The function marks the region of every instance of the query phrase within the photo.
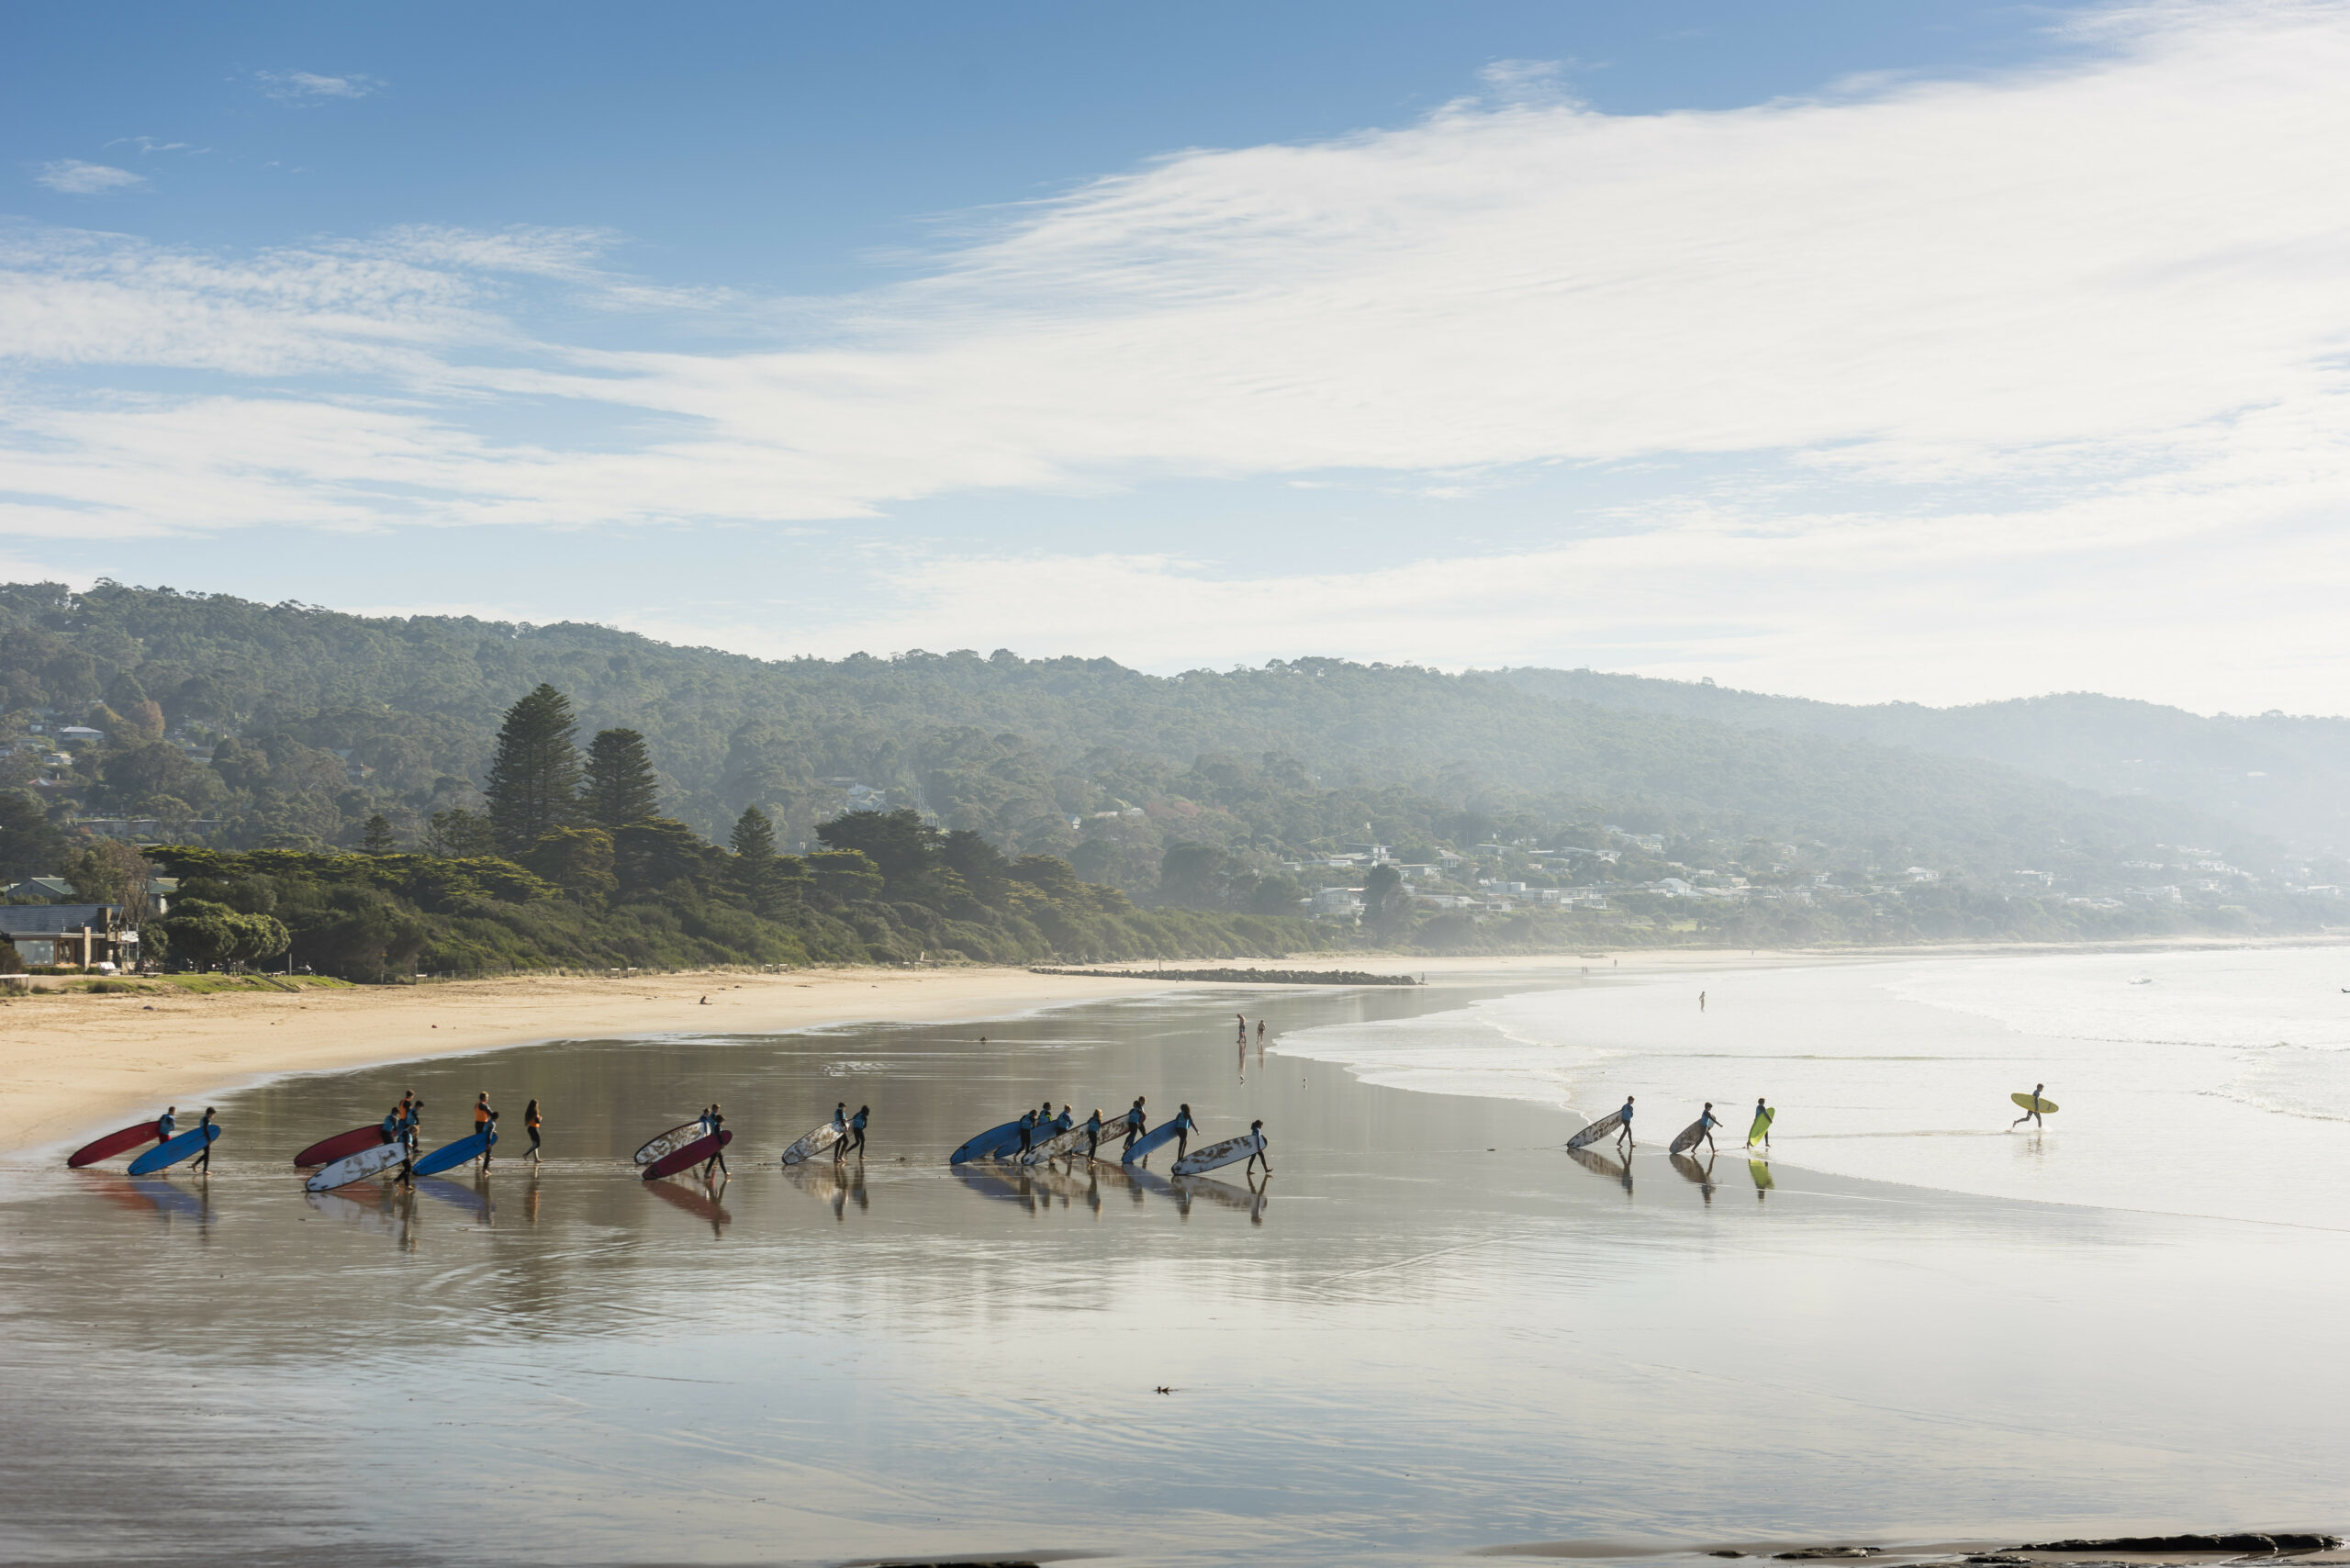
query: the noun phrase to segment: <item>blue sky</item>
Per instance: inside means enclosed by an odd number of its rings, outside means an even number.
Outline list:
[[[1161,670],[1317,653],[1434,664],[1582,663],[1843,699],[1961,700],[2086,686],[2216,709],[2339,710],[2345,305],[2348,16],[2324,3],[2085,8],[1877,5],[676,7],[56,7],[21,17],[1,70],[0,570],[403,610],[599,620],[766,655],[953,646],[1102,654]]]

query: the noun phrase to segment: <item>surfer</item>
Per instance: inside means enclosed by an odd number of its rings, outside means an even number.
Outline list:
[[[717,1137],[721,1133],[725,1121],[718,1103],[714,1102],[706,1114],[706,1137]],[[713,1170],[725,1170],[731,1175],[723,1158],[723,1149],[722,1146],[715,1148],[703,1169],[702,1175],[705,1182],[709,1181]]]
[[[1636,1146],[1632,1137],[1634,1113],[1634,1096],[1628,1095],[1627,1100],[1617,1114],[1618,1124],[1617,1147],[1621,1149]]]
[[[402,1128],[402,1107],[397,1104],[387,1112],[379,1125],[381,1142],[387,1144],[396,1140],[400,1135]]]
[[[1189,1133],[1198,1129],[1187,1103],[1179,1106],[1179,1111],[1174,1122],[1178,1149],[1177,1159],[1181,1159],[1186,1152]]]
[[[1145,1098],[1138,1095],[1124,1119],[1125,1130],[1121,1154],[1130,1151],[1136,1141],[1146,1132]]]
[[[1087,1153],[1089,1159],[1093,1159],[1096,1155],[1103,1127],[1102,1110],[1097,1106],[1091,1114],[1086,1126],[1087,1143]]]
[[[158,1144],[170,1141],[174,1133],[176,1123],[175,1105],[168,1108],[155,1122],[155,1137]]]
[[[473,1118],[476,1136],[484,1136],[488,1132],[490,1124],[496,1117],[496,1112],[489,1106],[486,1090],[478,1094],[476,1103],[473,1110]]]
[[[1754,1147],[1758,1140],[1766,1151],[1770,1146],[1770,1126],[1774,1117],[1774,1114],[1767,1105],[1763,1097],[1758,1096],[1755,1108],[1755,1119],[1750,1134],[1749,1148]]]
[[[2040,1109],[2042,1093],[2045,1087],[2045,1083],[2036,1083],[2031,1095],[2031,1103],[2025,1114],[2010,1125],[2011,1129],[2028,1121],[2039,1127],[2045,1128]]]
[[[1718,1154],[1712,1137],[1712,1130],[1720,1124],[1713,1113],[1713,1103],[1707,1102],[1695,1125],[1700,1131],[1700,1138],[1709,1152]]]
[[[207,1135],[203,1140],[200,1152],[190,1169],[208,1171],[213,1139]],[[207,1106],[203,1113],[197,1130],[201,1132],[211,1127],[215,1117],[215,1109]]]
[[[542,1120],[538,1101],[534,1098],[529,1101],[525,1112],[525,1126],[530,1140],[530,1147],[526,1157],[534,1164],[542,1162]]]
[[[859,1111],[849,1118],[847,1137],[835,1145],[835,1163],[839,1163],[848,1152],[858,1152],[860,1156],[867,1143],[866,1130],[869,1117],[869,1106],[861,1105]]]
[[[1265,1171],[1269,1176],[1270,1172],[1270,1161],[1263,1146],[1262,1134],[1262,1119],[1252,1121],[1250,1132],[1257,1137],[1259,1146],[1252,1153],[1244,1168],[1244,1181],[1261,1161]]]
[[[421,1101],[413,1099],[411,1090],[406,1111],[401,1120],[401,1137],[403,1155],[399,1181],[412,1187],[414,1180],[414,1165],[420,1137]]]
[[[1024,1112],[1016,1126],[1018,1140],[1017,1157],[1024,1160],[1030,1151],[1037,1121],[1037,1114],[1032,1110]]]

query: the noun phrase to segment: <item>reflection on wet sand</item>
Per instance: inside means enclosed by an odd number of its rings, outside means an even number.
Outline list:
[[[722,1202],[729,1180],[721,1176],[710,1186],[703,1186],[698,1178],[682,1181],[655,1181],[641,1184],[666,1203],[710,1223],[713,1236],[721,1235],[733,1217]]]
[[[471,1186],[441,1177],[420,1177],[415,1183],[417,1191],[467,1212],[478,1226],[487,1226],[493,1224],[494,1207],[487,1176],[482,1176]]]
[[[1709,1157],[1702,1166],[1691,1154],[1669,1154],[1669,1160],[1674,1170],[1687,1181],[1699,1186],[1705,1202],[1710,1204],[1716,1188],[1712,1173],[1713,1157]]]
[[[1747,1163],[1759,1202],[1775,1186],[1769,1164],[1765,1159],[1750,1158]]]
[[[860,1213],[870,1210],[864,1165],[862,1159],[839,1163],[807,1163],[786,1168],[786,1177],[797,1189],[829,1204],[837,1221],[845,1218],[847,1201],[853,1199]]]
[[[84,1190],[95,1192],[114,1206],[132,1213],[208,1223],[210,1217],[209,1182],[201,1176],[195,1178],[192,1189],[166,1178],[130,1178],[106,1171],[84,1170],[73,1172],[77,1182]]]
[[[1589,1148],[1568,1149],[1571,1159],[1588,1170],[1619,1182],[1628,1196],[1633,1195],[1634,1188],[1632,1173],[1628,1162],[1621,1163]]]

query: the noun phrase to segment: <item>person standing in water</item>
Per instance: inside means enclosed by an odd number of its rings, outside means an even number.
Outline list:
[[[1713,1103],[1707,1102],[1696,1123],[1700,1130],[1700,1138],[1710,1154],[1718,1154],[1718,1150],[1713,1140],[1713,1129],[1720,1124],[1713,1113]]]
[[[534,1164],[542,1162],[542,1118],[538,1102],[534,1097],[526,1104],[525,1127],[530,1139],[530,1147],[526,1156]]]
[[[191,1169],[208,1171],[213,1139],[207,1136],[202,1143],[200,1151]],[[203,1113],[197,1130],[202,1131],[212,1126],[215,1116],[215,1108],[207,1106]]]
[[[1260,1018],[1258,1022],[1256,1027],[1256,1039],[1260,1049],[1265,1042],[1266,1031],[1266,1021]]]
[[[1701,1014],[1707,1011],[1707,992],[1702,989],[1699,994],[1699,1002]]]
[[[2025,1114],[2010,1125],[2011,1129],[2027,1122],[2032,1123],[2036,1127],[2045,1128],[2040,1109],[2042,1093],[2045,1087],[2045,1083],[2036,1083],[2031,1097],[2031,1103]]]
[[[420,1137],[422,1101],[411,1099],[402,1121],[401,1139],[404,1151],[399,1181],[412,1187],[414,1180],[414,1165]]]
[[[1619,1130],[1617,1142],[1619,1149],[1636,1147],[1632,1137],[1634,1113],[1634,1096],[1628,1095],[1618,1114]]]
[[[714,1102],[707,1114],[705,1137],[716,1137],[723,1128],[724,1118],[718,1103]],[[714,1148],[701,1173],[707,1182],[714,1170],[731,1172],[724,1160],[722,1146]]]

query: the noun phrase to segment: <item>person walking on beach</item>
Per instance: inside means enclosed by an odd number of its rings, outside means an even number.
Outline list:
[[[1198,1128],[1187,1103],[1179,1106],[1179,1111],[1175,1121],[1178,1161],[1183,1158],[1187,1148],[1189,1134]]]
[[[387,1144],[393,1142],[402,1135],[404,1125],[404,1105],[396,1103],[387,1113],[379,1125],[381,1142]]]
[[[402,1121],[401,1140],[404,1148],[399,1182],[412,1187],[414,1181],[414,1163],[420,1137],[422,1101],[411,1099]]]
[[[705,1136],[714,1137],[721,1134],[724,1122],[724,1118],[718,1103],[714,1102],[707,1114]],[[724,1160],[722,1145],[715,1148],[703,1169],[702,1177],[707,1183],[713,1170],[731,1172]]]
[[[1721,1124],[1713,1113],[1713,1103],[1707,1102],[1696,1123],[1700,1130],[1700,1138],[1710,1154],[1718,1154],[1718,1150],[1713,1139],[1713,1129]]]
[[[1702,989],[1699,994],[1699,1002],[1701,1014],[1707,1011],[1707,992]]]
[[[2023,1115],[2009,1125],[2011,1128],[2026,1122],[2031,1122],[2036,1127],[2045,1128],[2040,1109],[2042,1093],[2045,1087],[2045,1083],[2036,1083],[2031,1095],[2031,1103]]]
[[[1270,1161],[1262,1143],[1262,1119],[1252,1121],[1250,1131],[1259,1138],[1259,1145],[1244,1167],[1244,1181],[1259,1163],[1262,1162],[1265,1173],[1270,1175]]]
[[[1245,1014],[1237,1013],[1236,1017],[1238,1034],[1242,1041],[1246,1042],[1248,1032],[1248,1025]]]
[[[869,1117],[869,1106],[861,1105],[859,1111],[849,1118],[847,1136],[835,1144],[834,1162],[838,1164],[851,1152],[862,1153],[867,1142],[866,1130]]]
[[[1266,1034],[1266,1021],[1260,1018],[1258,1022],[1256,1027],[1256,1039],[1260,1050],[1264,1044]]]
[[[1634,1115],[1634,1096],[1628,1095],[1618,1114],[1619,1131],[1617,1142],[1619,1149],[1625,1149],[1635,1146],[1632,1137]]]
[[[488,1104],[487,1091],[480,1092],[473,1111],[475,1136],[486,1136],[497,1114]]]
[[[526,1157],[534,1164],[542,1163],[542,1118],[538,1101],[534,1098],[529,1101],[525,1112],[525,1127],[531,1142]]]
[[[169,1141],[174,1135],[176,1125],[175,1105],[168,1106],[165,1112],[158,1117],[155,1126],[155,1138],[158,1145]]]
[[[1095,1107],[1091,1114],[1086,1126],[1087,1144],[1087,1156],[1089,1159],[1095,1158],[1103,1128],[1102,1115],[1100,1107]]]
[[[1758,1096],[1755,1108],[1754,1130],[1750,1133],[1749,1148],[1752,1148],[1758,1137],[1762,1148],[1767,1151],[1770,1147],[1770,1129],[1774,1115],[1762,1096]]]
[[[1130,1151],[1136,1140],[1146,1133],[1145,1098],[1138,1095],[1124,1119],[1125,1134],[1121,1151],[1122,1155]]]
[[[207,1136],[202,1143],[200,1152],[190,1169],[208,1171],[213,1139]],[[198,1124],[198,1131],[210,1128],[215,1119],[215,1108],[207,1106]]]
[[[1036,1112],[1031,1110],[1024,1112],[1017,1125],[1018,1148],[1016,1152],[1018,1158],[1024,1160],[1030,1151],[1037,1121]]]

